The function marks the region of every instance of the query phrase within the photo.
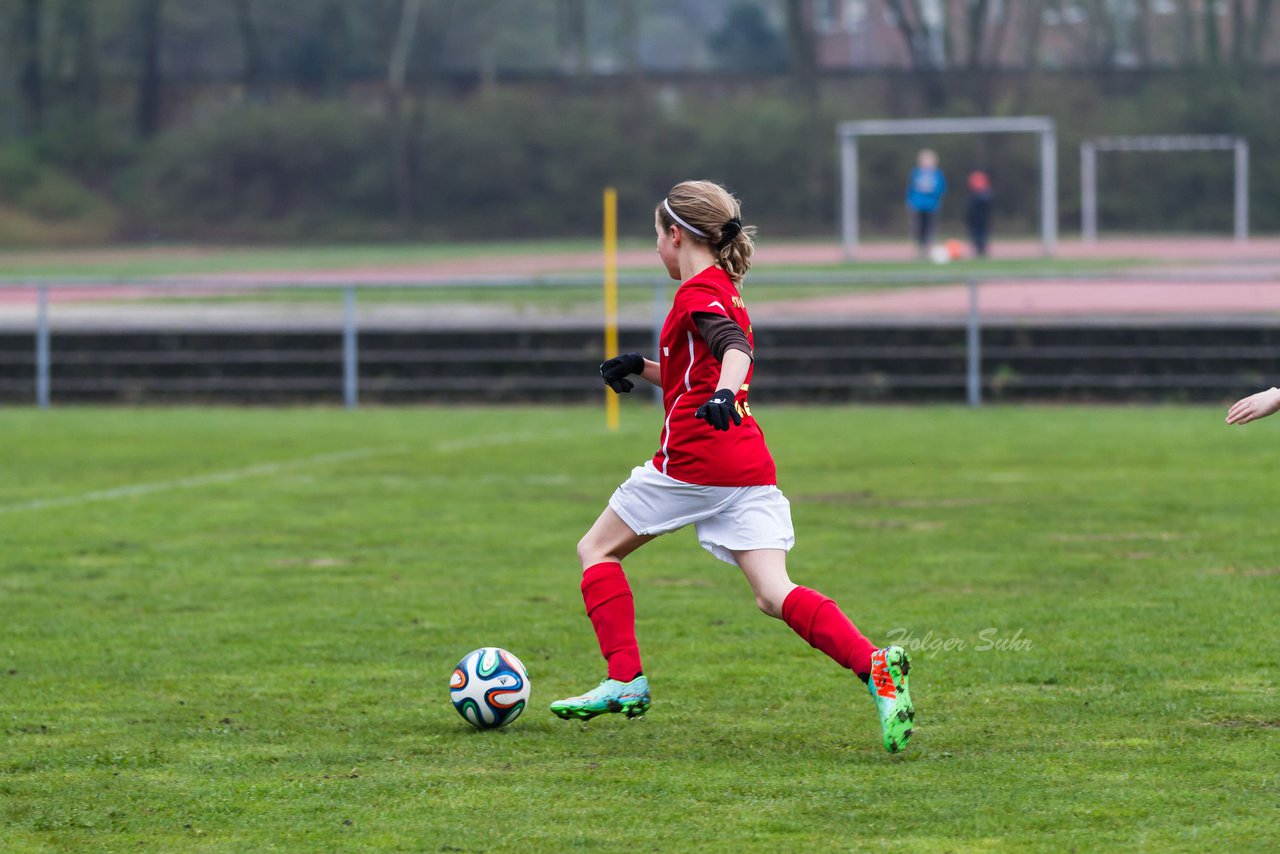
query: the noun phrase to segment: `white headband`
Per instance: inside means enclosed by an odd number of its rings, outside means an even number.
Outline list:
[[[703,238],[710,239],[710,235],[694,227],[675,214],[670,205],[668,199],[664,198],[663,205],[668,214],[674,219],[676,223],[692,233]]]

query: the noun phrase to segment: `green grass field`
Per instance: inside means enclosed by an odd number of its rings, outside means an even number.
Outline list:
[[[655,704],[645,719],[564,723],[545,704],[594,684],[604,671],[578,594],[574,545],[621,479],[653,450],[659,413],[628,399],[622,432],[607,434],[598,409],[81,409],[0,411],[0,615],[0,847],[6,851],[521,850],[763,851],[1274,850],[1280,843],[1280,678],[1279,421],[1227,429],[1217,408],[781,408],[757,401],[798,526],[792,578],[834,596],[869,635],[912,645],[918,733],[904,756],[885,754],[864,687],[756,608],[737,571],[705,555],[687,530],[655,542],[627,562]],[[532,672],[533,704],[507,731],[475,732],[450,707],[446,682],[456,660],[479,645],[501,645],[519,654]]]

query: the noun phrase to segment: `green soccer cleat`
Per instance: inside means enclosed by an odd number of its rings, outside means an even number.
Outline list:
[[[872,655],[872,668],[867,687],[876,705],[882,728],[884,746],[891,754],[904,750],[912,734],[913,719],[915,715],[908,688],[909,656],[903,648],[895,645],[876,650]]]
[[[647,678],[641,675],[628,683],[606,678],[594,689],[582,695],[555,701],[550,706],[551,712],[563,719],[576,718],[582,720],[588,720],[599,715],[609,713],[624,713],[629,719],[643,715],[650,708],[650,694]]]

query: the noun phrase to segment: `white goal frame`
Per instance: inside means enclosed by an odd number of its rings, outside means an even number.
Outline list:
[[[1156,152],[1216,151],[1232,151],[1234,155],[1234,237],[1237,242],[1247,242],[1249,226],[1248,190],[1249,172],[1249,146],[1245,138],[1236,136],[1156,135],[1152,136],[1114,136],[1086,139],[1081,144],[1081,234],[1085,243],[1096,244],[1098,237],[1097,153],[1103,151]]]
[[[1040,227],[1042,248],[1045,256],[1052,256],[1056,248],[1058,230],[1057,181],[1057,146],[1056,127],[1052,118],[1025,116],[1021,117],[983,117],[935,119],[871,120],[842,122],[837,127],[837,136],[840,150],[842,243],[845,260],[856,259],[859,241],[858,186],[858,142],[862,137],[875,136],[1010,133],[1030,133],[1038,135],[1040,143],[1041,200]]]

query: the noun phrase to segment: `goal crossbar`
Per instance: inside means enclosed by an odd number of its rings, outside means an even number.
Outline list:
[[[856,257],[859,237],[858,190],[858,140],[863,137],[878,136],[1010,133],[1031,133],[1039,136],[1041,169],[1041,241],[1045,255],[1052,255],[1057,243],[1057,147],[1055,122],[1049,117],[1023,116],[1019,117],[982,117],[927,119],[885,119],[848,121],[837,124],[841,175],[842,244],[845,258],[851,261]]]

